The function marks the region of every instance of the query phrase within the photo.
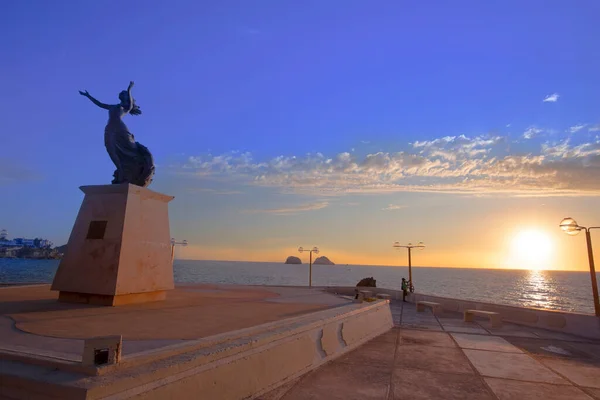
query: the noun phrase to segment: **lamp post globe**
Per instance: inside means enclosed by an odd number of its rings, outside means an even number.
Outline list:
[[[565,233],[573,236],[578,234],[582,228],[581,228],[573,218],[569,217],[567,217],[562,220],[559,226],[561,230]]]

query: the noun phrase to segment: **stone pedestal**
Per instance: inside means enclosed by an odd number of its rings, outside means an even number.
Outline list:
[[[59,292],[59,301],[85,303],[112,306],[161,300],[166,299],[166,291],[174,288],[171,244],[168,213],[168,204],[174,197],[130,184],[81,186],[85,196],[69,239],[66,251],[56,273],[51,289]]]

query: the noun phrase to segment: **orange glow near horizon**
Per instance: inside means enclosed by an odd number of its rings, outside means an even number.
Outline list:
[[[395,226],[384,221],[365,220],[364,224],[371,234],[365,235],[338,228],[327,228],[315,233],[310,225],[296,225],[291,236],[289,226],[276,224],[254,227],[254,235],[235,234],[227,243],[214,236],[192,239],[193,235],[185,235],[191,245],[176,249],[176,259],[266,262],[283,263],[288,256],[299,256],[304,263],[308,263],[308,255],[297,253],[298,245],[319,247],[321,255],[326,256],[337,265],[408,266],[407,250],[398,251],[392,247],[394,240],[399,239],[406,243],[423,239],[427,247],[423,251],[413,251],[412,265],[416,267],[433,267],[506,269],[587,271],[589,267],[585,247],[585,238],[565,235],[559,227],[553,211],[551,217],[536,216],[532,217],[522,214],[508,216],[504,213],[488,214],[485,219],[472,215],[473,222],[466,228],[457,231],[452,220],[434,226],[413,224],[408,214],[403,221],[404,225],[414,227],[410,232],[405,229],[397,230]],[[600,244],[594,249],[600,253]],[[379,226],[385,227],[376,231]],[[299,219],[300,224],[306,222]]]
[[[175,236],[188,241],[189,246],[176,249],[177,259],[267,262],[283,263],[288,256],[299,256],[304,263],[308,263],[308,254],[300,254],[297,250],[299,246],[320,248],[320,256],[326,256],[337,265],[408,266],[407,249],[396,250],[392,246],[395,241],[405,244],[423,241],[427,248],[412,253],[412,266],[422,267],[589,271],[585,235],[571,236],[565,234],[558,226],[566,214],[587,225],[600,224],[594,210],[600,205],[600,198],[584,197],[554,197],[546,198],[501,196],[475,197],[438,194],[401,193],[382,196],[348,195],[341,199],[332,198],[327,208],[305,211],[292,215],[278,215],[223,211],[219,214],[205,211],[200,215],[175,209],[173,225],[178,226]],[[600,261],[600,231],[595,231],[592,237],[596,259]],[[237,204],[242,200],[234,195],[218,201],[232,201],[231,207],[248,207]],[[388,204],[401,204],[406,206],[392,210],[387,209]],[[290,198],[274,196],[283,203]],[[190,197],[188,202],[193,205],[195,197]]]

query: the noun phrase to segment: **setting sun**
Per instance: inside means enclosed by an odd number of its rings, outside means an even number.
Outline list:
[[[512,240],[511,253],[511,262],[514,263],[513,267],[517,268],[538,269],[542,269],[546,268],[550,260],[552,252],[552,245],[550,237],[544,232],[536,230],[525,230],[518,233]]]

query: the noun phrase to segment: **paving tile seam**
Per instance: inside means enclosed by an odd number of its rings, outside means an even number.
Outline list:
[[[385,400],[394,400],[394,388],[393,384],[394,372],[394,365],[396,358],[399,344],[400,340],[400,332],[399,325],[401,325],[404,309],[404,302],[396,304],[395,303],[395,307],[392,307],[392,303],[390,301],[390,310],[393,315],[394,323],[394,327],[391,329],[397,329],[396,335],[396,339],[394,342],[394,355],[392,363],[392,367],[390,369],[390,378],[387,395],[386,394]],[[395,315],[393,314],[398,314],[398,325],[395,324]],[[392,312],[397,310],[398,312],[394,313]]]
[[[553,340],[558,340],[563,342],[572,343],[576,343],[595,344],[600,344],[600,342],[595,340],[591,339],[582,338],[577,340],[563,339],[548,338],[548,337],[539,336],[536,338],[532,338],[532,339]],[[538,335],[534,332],[530,332],[532,333]]]
[[[400,338],[400,331],[396,332],[396,337],[394,343],[394,352],[391,371],[390,372],[390,377],[386,395],[385,398],[387,400],[394,400],[393,397],[394,389],[393,380],[394,374],[393,374],[395,362],[397,357]]]
[[[465,328],[478,329],[482,329],[487,333],[475,332],[469,332],[451,331],[447,330],[442,324],[442,328],[444,332],[453,333],[461,333],[474,335],[489,336],[499,336],[497,335],[492,333],[483,326],[478,324],[478,326],[476,327],[468,327],[454,326],[454,328]],[[448,327],[451,328],[453,327]]]
[[[562,387],[571,387],[578,386],[570,383],[555,383],[544,381],[533,381],[522,379],[518,379],[506,377],[501,377],[486,375],[482,375],[482,377],[487,378],[495,379],[504,380],[515,382],[522,382],[547,385]]]
[[[591,387],[586,386],[582,386],[573,381],[566,376],[561,373],[550,366],[542,362],[542,359],[547,358],[555,359],[554,358],[556,357],[544,356],[540,356],[536,354],[530,354],[530,357],[552,372],[571,384],[571,385],[576,387],[580,389],[585,388],[589,388]]]
[[[543,363],[538,359],[529,354],[522,353],[537,362],[542,367],[546,369],[550,372],[558,376],[563,379],[566,383],[560,383],[533,381],[528,380],[524,379],[517,379],[513,378],[505,377],[500,378],[496,376],[486,375],[481,375],[488,378],[500,379],[504,379],[517,382],[526,382],[538,384],[542,383],[555,386],[573,386],[580,389],[583,387],[577,384],[555,370]],[[504,354],[518,354],[520,353],[502,353]],[[497,353],[501,353],[503,352],[495,352]]]
[[[463,350],[458,344],[452,335],[445,331],[442,325],[437,317],[434,314],[433,316],[441,329],[443,333],[450,337],[453,342],[455,346],[454,348],[458,348],[459,350],[467,361],[472,370],[473,374],[472,376],[476,376],[479,381],[481,382],[493,399],[500,400],[498,397],[487,383],[484,378],[475,367],[470,360],[466,355]],[[439,374],[447,374],[455,376],[458,375],[465,376],[465,375],[469,376],[471,374],[446,373],[448,372]],[[430,332],[430,330],[424,329],[412,329],[415,330],[419,330],[425,332]],[[396,370],[395,362],[394,358],[394,365],[392,371]],[[402,317],[404,311],[402,307]],[[431,346],[434,347],[443,347],[441,346]],[[393,400],[392,398],[387,400]],[[398,369],[403,369],[399,367]],[[399,338],[401,337],[399,334]]]
[[[362,361],[361,364],[364,365],[369,366],[370,369],[379,369],[383,370],[388,369],[392,370],[393,368],[393,361],[391,361],[387,364],[382,363],[384,362],[373,360],[365,360],[367,361]],[[355,361],[346,359],[341,359],[344,357],[343,356],[338,359],[334,360],[332,360],[338,363],[346,365],[355,365],[356,363]]]
[[[505,354],[525,355],[529,355],[521,351],[517,352],[513,351],[502,351],[498,350],[482,349],[479,348],[461,347],[461,350],[472,350],[477,351],[494,353]]]
[[[409,343],[402,343],[398,345],[401,346],[424,346],[438,348],[442,348],[453,349],[456,347],[442,346],[444,345],[427,344]]]
[[[404,302],[400,303],[398,305],[400,309],[400,323],[402,323],[402,320],[404,316]]]
[[[298,378],[298,380],[279,397],[279,400],[285,400],[285,398],[292,390],[294,388],[307,379],[311,376],[315,374],[322,368],[336,361],[336,359],[332,360],[330,360],[325,363],[324,363],[302,375]]]
[[[429,371],[430,372],[436,375],[451,376],[474,376],[482,383],[484,388],[485,388],[492,399],[501,400],[494,392],[489,385],[488,385],[483,376],[481,376],[476,373],[474,375],[464,374],[460,374],[447,372]],[[406,369],[411,369],[409,368],[403,368]],[[427,371],[425,370],[420,370],[423,371]]]
[[[544,384],[560,387],[574,387],[592,397],[595,397],[583,389],[595,389],[592,387],[579,385],[569,379],[558,371],[542,362],[542,358],[553,358],[551,357],[543,357],[519,347],[514,346],[522,351],[519,353],[509,353],[495,350],[475,349],[468,349],[466,350],[488,351],[493,353],[516,354],[523,354],[529,357],[551,373],[552,373],[564,380],[560,383],[548,382],[544,382]],[[540,382],[521,379],[501,378],[484,375],[479,372],[464,353],[464,349],[459,346],[457,346],[465,356],[474,372],[494,398],[498,398],[485,378],[500,379],[505,379],[509,381],[520,382],[525,382],[533,384],[539,384]],[[472,335],[499,337],[505,340],[515,337],[512,335],[508,335],[510,332],[499,332],[488,329],[477,321],[474,322],[478,325],[473,328],[478,327],[488,333],[478,332],[451,332],[454,333],[462,333]],[[401,329],[408,329],[415,331],[432,332],[429,329],[403,325],[406,321],[403,311],[400,317],[400,325],[394,319],[395,326]],[[572,339],[568,337],[560,340],[567,344],[578,343],[585,343],[596,344],[598,341],[586,339]],[[545,336],[541,333],[527,331],[534,336],[530,339],[539,340],[553,340]],[[441,331],[451,336],[449,330],[436,318],[441,327]],[[396,355],[394,361],[393,370],[404,367],[396,367]],[[414,325],[425,322],[417,319]],[[409,367],[406,369],[417,369],[419,368]],[[522,328],[530,328],[527,325]],[[452,340],[457,344],[453,336]],[[522,326],[517,324],[518,328]],[[449,325],[448,329],[452,329]]]
[[[585,394],[588,395],[591,399],[596,400],[600,400],[600,395],[598,395],[598,396],[594,394],[587,391],[584,391]],[[595,388],[590,388],[593,389],[597,389]]]
[[[402,329],[409,329],[414,331],[416,330],[426,332],[431,332],[433,331],[429,329],[417,328],[419,327],[415,328],[406,328],[402,327]],[[448,332],[439,331],[438,332],[446,333]]]
[[[453,334],[472,335],[490,337],[501,337],[500,335],[492,334],[491,333],[485,334],[479,333],[461,332],[447,332]]]
[[[421,367],[417,367],[410,365],[397,365],[393,364],[391,367],[392,371],[397,370],[408,370],[425,371],[438,374],[444,374],[450,376],[477,376],[476,370],[471,373],[462,372],[444,371],[435,371],[427,368]]]
[[[500,399],[492,389],[490,385],[486,381],[484,377],[475,366],[471,361],[464,351],[458,344],[452,334],[446,333],[454,343],[456,347],[460,350],[462,354],[467,361],[469,365],[472,369],[475,375],[484,386],[490,395],[495,399],[500,400]]]

